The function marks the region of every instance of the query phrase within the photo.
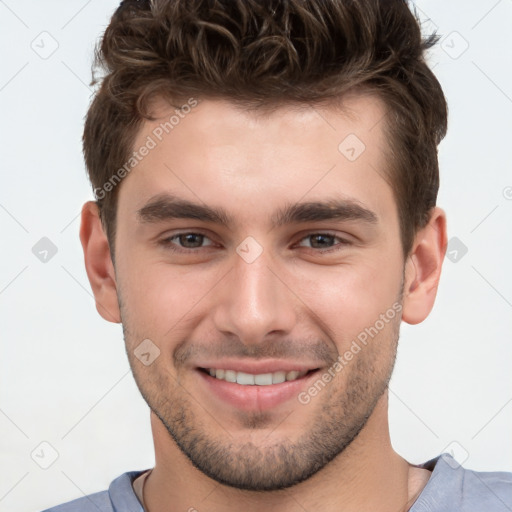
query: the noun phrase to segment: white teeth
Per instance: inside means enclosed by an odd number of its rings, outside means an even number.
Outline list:
[[[297,379],[298,375],[299,377],[299,372],[297,371],[291,371],[286,374],[286,380],[289,381]]]
[[[225,370],[225,374],[224,379],[229,382],[233,382],[232,383],[236,382],[236,372],[232,370]]]
[[[263,386],[282,383],[286,381],[292,381],[304,376],[307,372],[307,370],[299,372],[295,370],[286,372],[284,371],[278,371],[271,373],[259,374],[255,375],[243,372],[237,372],[233,370],[216,369],[212,368],[208,369],[208,371],[211,376],[221,380],[242,385],[256,385]]]
[[[254,376],[254,383],[257,385],[270,385],[273,383],[272,380],[272,373],[268,373],[266,374],[259,374]]]
[[[255,383],[255,377],[254,375],[242,372],[237,372],[236,377],[236,381],[238,384],[247,385],[254,385]]]
[[[286,381],[286,373],[283,371],[277,371],[279,372],[275,372],[272,374],[272,378],[273,384],[278,384]]]

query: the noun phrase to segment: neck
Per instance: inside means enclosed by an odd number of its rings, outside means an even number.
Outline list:
[[[364,428],[350,445],[332,461],[308,480],[287,489],[269,492],[244,491],[221,484],[211,479],[195,468],[184,454],[178,448],[159,419],[151,412],[151,422],[155,446],[155,467],[145,486],[145,502],[148,512],[168,512],[170,504],[174,510],[211,510],[257,512],[263,508],[278,509],[282,512],[296,511],[298,507],[307,510],[358,512],[363,509],[384,512],[403,512],[408,510],[427,482],[430,472],[411,466],[393,450],[390,442],[387,415],[387,395],[383,395]]]

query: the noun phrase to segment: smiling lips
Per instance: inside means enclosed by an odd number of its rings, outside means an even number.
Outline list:
[[[226,404],[238,410],[250,412],[268,410],[295,399],[306,387],[309,381],[315,377],[319,369],[311,366],[306,367],[302,364],[296,364],[276,360],[266,363],[259,361],[238,361],[239,365],[231,361],[226,361],[217,363],[221,368],[212,367],[211,363],[197,368],[197,372],[206,388],[210,400],[212,395]],[[241,367],[244,371],[236,369]]]

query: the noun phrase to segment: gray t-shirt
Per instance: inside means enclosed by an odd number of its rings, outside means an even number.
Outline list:
[[[478,472],[466,469],[459,465],[451,455],[445,453],[419,466],[433,472],[430,478],[409,512],[512,512],[512,473],[504,472]],[[132,485],[135,479],[147,470],[123,473],[110,484],[108,491],[98,492],[46,510],[42,512],[144,512]]]

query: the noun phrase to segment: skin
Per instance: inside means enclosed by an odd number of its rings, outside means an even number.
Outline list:
[[[393,451],[389,438],[387,385],[393,369],[401,320],[414,325],[424,320],[433,308],[446,247],[446,216],[441,208],[433,208],[429,224],[416,234],[411,251],[404,262],[395,197],[386,177],[386,135],[383,122],[385,106],[373,96],[354,95],[345,97],[343,111],[334,108],[284,105],[267,114],[243,111],[225,100],[203,100],[120,183],[114,266],[95,202],[83,205],[81,235],[87,272],[101,316],[112,322],[122,322],[127,352],[137,385],[150,408],[156,465],[146,483],[144,498],[150,512],[175,510],[258,511],[263,507],[284,512],[305,510],[398,512],[409,509],[427,482],[431,472],[414,467]],[[360,333],[396,304],[401,309],[306,406],[294,397],[270,408],[240,409],[214,395],[196,369],[200,361],[216,362],[227,354],[242,360],[294,360],[325,373],[338,356],[345,353]],[[324,201],[334,198],[354,201],[375,213],[378,222],[333,219],[271,226],[269,219],[280,207],[307,201]],[[233,220],[229,226],[193,219],[164,219],[145,223],[136,212],[164,193],[203,205],[223,207]],[[134,142],[138,149],[173,110],[161,101],[154,106],[159,119],[144,123]],[[352,162],[337,149],[348,134],[356,134],[367,148]],[[147,367],[133,353],[145,338],[159,348],[161,354]],[[249,264],[235,250],[250,235],[264,251]],[[196,248],[174,236],[178,233],[202,233]],[[317,244],[319,232],[334,235],[320,240],[328,245]],[[305,379],[302,391],[313,383]]]

